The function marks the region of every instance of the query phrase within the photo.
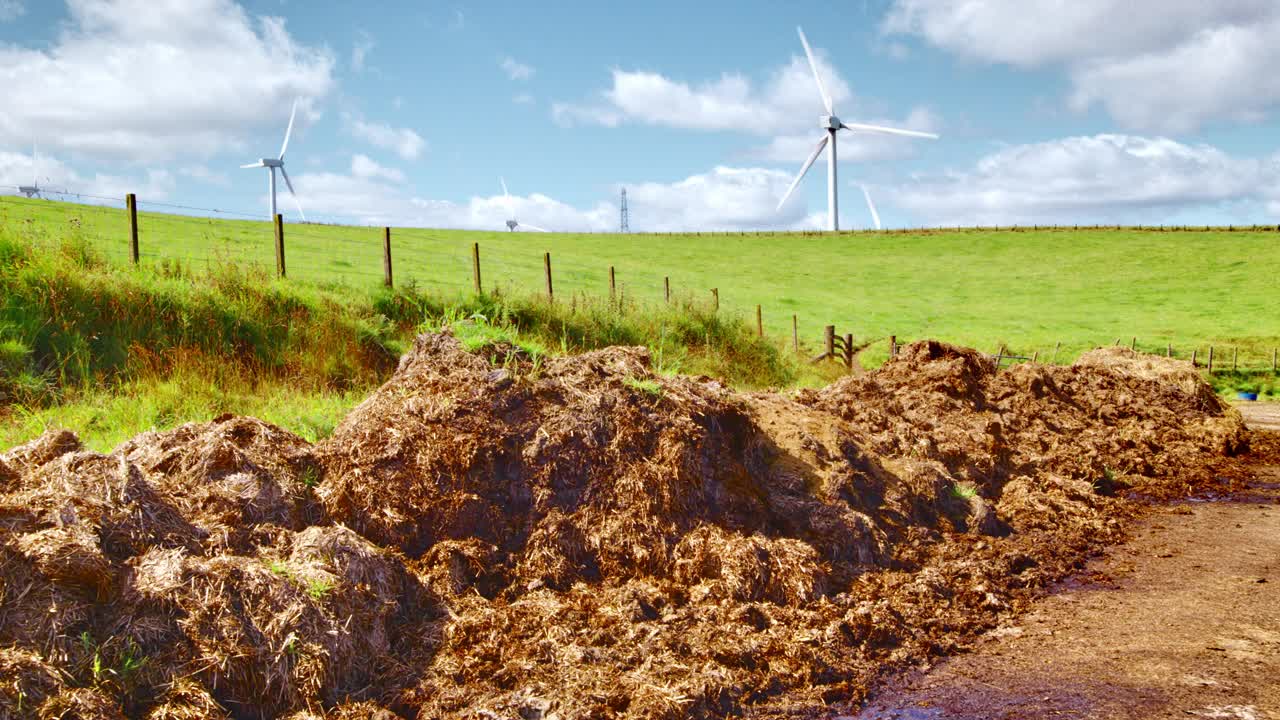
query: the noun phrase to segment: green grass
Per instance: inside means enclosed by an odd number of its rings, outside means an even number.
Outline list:
[[[1064,363],[1088,348],[1136,339],[1139,350],[1206,358],[1210,344],[1217,349],[1218,390],[1251,389],[1275,396],[1270,353],[1280,342],[1280,314],[1274,313],[1274,278],[1280,275],[1279,233],[1260,230],[1073,230],[629,235],[393,230],[396,289],[382,288],[381,229],[313,225],[286,226],[288,280],[276,279],[271,225],[266,223],[140,213],[141,267],[129,263],[127,214],[117,209],[0,196],[0,447],[20,442],[51,426],[70,426],[100,450],[140,431],[233,412],[257,415],[313,439],[325,437],[350,407],[385,378],[417,331],[449,326],[469,348],[506,343],[535,358],[615,344],[648,345],[658,372],[707,373],[747,387],[817,384],[831,378],[833,368],[813,369],[790,353],[791,317],[796,315],[804,353],[817,354],[824,324],[872,345],[860,358],[868,367],[885,359],[890,334],[902,342],[926,337]],[[480,244],[485,296],[472,291],[471,243]],[[546,303],[542,253],[552,255],[556,302]],[[754,338],[755,305],[762,305],[766,339]],[[609,297],[609,266],[616,268],[617,296]],[[1232,348],[1238,352],[1239,370],[1228,371]],[[711,307],[711,288],[719,288],[720,310]],[[662,296],[669,276],[673,302]]]
[[[825,324],[862,339],[934,337],[993,351],[1002,343],[1018,354],[1051,356],[1060,341],[1059,362],[1071,359],[1082,350],[1137,337],[1140,349],[1161,351],[1171,342],[1179,356],[1237,345],[1250,365],[1269,365],[1271,348],[1280,344],[1280,316],[1273,312],[1272,278],[1280,275],[1279,233],[1258,230],[1170,232],[1135,230],[966,231],[679,235],[548,234],[393,229],[396,278],[432,292],[466,292],[471,286],[470,244],[480,243],[485,288],[503,287],[509,296],[543,291],[542,252],[551,252],[556,292],[564,299],[580,293],[599,298],[608,293],[608,268],[615,265],[620,294],[641,303],[662,301],[664,277],[670,277],[674,296],[694,303],[711,303],[710,288],[718,288],[723,309],[754,321],[754,305],[763,305],[766,332],[782,341],[791,338],[791,315],[797,315],[802,342],[816,350]],[[211,220],[141,213],[140,238],[144,263],[179,262],[198,268],[223,257],[274,269],[270,224],[266,222]],[[381,229],[289,224],[286,233],[290,278],[369,289],[382,281]],[[8,198],[0,202],[0,224],[30,221],[49,229],[78,219],[80,232],[116,262],[128,258],[124,211]],[[869,359],[885,354],[878,344]]]
[[[825,377],[756,336],[738,316],[685,302],[646,308],[633,298],[614,301],[584,296],[566,297],[552,304],[537,296],[434,292],[408,281],[394,288],[277,279],[255,267],[227,260],[201,268],[162,262],[135,266],[110,260],[84,227],[71,223],[53,227],[10,219],[0,226],[0,447],[29,440],[50,427],[71,427],[91,448],[105,451],[141,431],[166,428],[228,412],[258,416],[314,441],[327,436],[345,413],[392,373],[398,357],[419,331],[449,328],[471,349],[507,343],[540,362],[544,356],[619,344],[650,346],[658,371],[714,374],[750,388],[821,380]]]

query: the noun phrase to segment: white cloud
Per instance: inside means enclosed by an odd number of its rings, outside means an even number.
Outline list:
[[[789,62],[771,72],[761,84],[739,74],[727,73],[713,81],[695,84],[674,80],[655,72],[612,70],[612,86],[593,103],[553,103],[553,117],[560,125],[599,125],[612,128],[627,123],[710,131],[734,131],[770,138],[766,144],[747,149],[744,154],[748,159],[799,165],[823,134],[817,120],[825,111],[809,65],[802,56],[793,56]],[[941,123],[934,113],[923,107],[913,109],[906,119],[893,119],[877,113],[869,117],[865,107],[870,104],[854,96],[849,86],[819,50],[816,62],[837,111],[845,120],[931,131],[937,130]],[[917,141],[882,135],[841,133],[839,160],[852,162],[901,156],[913,152]]]
[[[357,37],[353,45],[351,53],[351,64],[352,70],[359,74],[365,72],[367,59],[369,55],[375,47],[376,43],[371,34],[362,30],[357,33]]]
[[[17,193],[16,186],[30,185],[33,181],[53,199],[70,199],[92,204],[122,202],[127,193],[136,193],[141,201],[163,201],[171,195],[176,185],[174,177],[169,171],[161,169],[148,169],[133,175],[123,175],[98,173],[82,174],[57,157],[41,152],[38,157],[38,165],[34,165],[31,155],[0,150],[0,194],[11,195]]]
[[[1273,69],[1280,64],[1280,46],[1273,41],[1280,31],[1280,4],[1272,0],[1163,0],[1156,6],[1122,0],[930,0],[896,0],[881,28],[887,33],[915,34],[936,46],[972,59],[1022,67],[1063,66],[1073,86],[1069,104],[1079,111],[1098,103],[1128,127],[1173,132],[1190,131],[1215,118],[1254,119],[1280,104],[1280,81]]]
[[[671,79],[655,72],[612,70],[612,87],[601,93],[598,102],[584,104],[555,103],[552,115],[563,124],[598,124],[612,127],[626,122],[686,129],[709,130],[732,130],[761,135],[796,129],[797,125],[817,128],[817,120],[823,111],[822,101],[806,61],[797,55],[786,65],[772,72],[766,82],[758,86],[744,75],[727,73],[715,80],[695,85]],[[851,91],[843,78],[819,55],[818,64],[825,83],[839,111],[850,112]]]
[[[397,183],[402,183],[406,180],[404,173],[396,169],[382,166],[363,154],[357,154],[352,157],[351,170],[352,175],[357,178],[374,180],[381,179]]]
[[[328,51],[299,44],[289,35],[281,18],[251,17],[233,0],[71,0],[68,5],[70,17],[52,45],[44,50],[11,45],[0,46],[0,84],[9,100],[0,111],[0,143],[24,144],[38,138],[42,145],[64,149],[83,157],[152,163],[180,156],[208,156],[229,148],[241,149],[244,136],[256,128],[283,126],[293,98],[304,97],[304,108],[331,90],[333,59]]]
[[[577,207],[543,194],[473,197],[462,203],[425,199],[413,194],[389,171],[366,158],[353,160],[351,174],[305,173],[294,180],[309,216],[328,217],[362,224],[502,230],[508,218],[553,231],[614,232],[618,224],[618,207],[613,202],[601,202],[589,207]],[[826,213],[808,213],[802,202],[793,200],[780,214],[772,212],[790,180],[786,173],[766,169],[721,167],[671,183],[626,183],[634,230],[656,232],[814,228],[819,227]]]
[[[507,74],[510,79],[520,81],[527,80],[533,77],[536,72],[534,68],[528,65],[517,61],[513,58],[509,56],[503,59],[500,63],[501,69]]]
[[[983,158],[971,169],[920,176],[914,182],[893,188],[888,195],[894,204],[934,224],[955,225],[1034,223],[1092,224],[1099,222],[1158,222],[1174,213],[1233,203],[1277,203],[1280,196],[1274,189],[1280,180],[1280,158],[1262,160],[1233,157],[1212,146],[1183,144],[1166,138],[1103,134],[1094,136],[1070,137],[1046,142],[1008,147]]]
[[[407,128],[395,128],[388,125],[368,122],[361,118],[345,115],[344,119],[347,130],[352,135],[377,147],[394,151],[404,160],[414,160],[419,158],[426,149],[427,143],[417,132]]]
[[[531,94],[525,93],[521,93],[513,96],[513,103],[524,105],[531,105],[535,103],[535,99]]]
[[[7,22],[15,20],[25,14],[26,10],[24,3],[20,0],[0,0],[0,22]]]
[[[179,175],[210,184],[225,187],[231,184],[230,178],[227,173],[216,171],[205,165],[189,165],[178,170]]]

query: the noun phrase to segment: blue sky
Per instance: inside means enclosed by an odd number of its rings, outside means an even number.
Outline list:
[[[747,2],[548,3],[392,2],[359,5],[275,0],[0,0],[0,83],[9,90],[0,111],[0,186],[30,182],[32,142],[39,142],[41,185],[108,197],[136,191],[143,200],[266,214],[266,173],[237,167],[278,150],[293,99],[300,99],[299,121],[286,163],[309,217],[355,223],[498,228],[509,215],[555,230],[610,230],[617,226],[617,190],[628,187],[635,230],[693,230],[821,227],[826,215],[825,160],[821,160],[780,213],[774,207],[816,140],[822,105],[794,28],[804,25],[841,118],[940,133],[938,141],[841,134],[841,225],[860,228],[871,221],[857,185],[867,184],[887,225],[1136,222],[1272,222],[1280,212],[1280,160],[1275,139],[1280,5],[1271,0],[1129,2],[1109,0],[855,0],[841,4]],[[505,177],[514,197],[503,198],[497,177]]]

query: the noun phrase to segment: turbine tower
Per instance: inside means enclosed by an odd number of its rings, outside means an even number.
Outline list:
[[[523,227],[540,232],[549,232],[549,231],[538,227],[527,224],[521,224],[513,217],[505,222],[510,232],[514,232],[517,227]],[[504,178],[500,178],[500,183],[502,187],[507,208],[508,214],[513,216],[512,198],[509,194]]]
[[[835,114],[832,100],[823,83],[813,54],[802,29],[797,29],[827,114],[818,119],[824,134],[777,206],[777,211],[781,209],[823,150],[829,145],[828,167],[829,230],[835,231],[839,230],[838,209],[837,134],[840,129],[856,131],[938,139],[936,134],[880,126],[842,122]]]
[[[269,185],[271,218],[274,220],[278,213],[277,199],[276,170],[279,170],[297,207],[300,218],[305,222],[305,216],[284,165],[284,159],[290,139],[296,115],[297,101],[295,100],[281,150],[277,158],[264,158],[255,163],[240,166],[245,169],[256,168],[267,168],[269,176]]]
[[[33,143],[33,152],[32,156],[33,172],[33,185],[29,186],[19,186],[17,190],[28,198],[39,197],[40,189],[38,182],[38,147]]]

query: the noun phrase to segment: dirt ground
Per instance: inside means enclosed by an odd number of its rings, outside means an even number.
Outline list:
[[[1249,491],[1176,503],[1154,513],[1134,527],[1130,541],[1115,547],[1027,614],[989,632],[972,653],[945,660],[933,667],[886,680],[861,713],[849,716],[861,720],[992,719],[1038,717],[1073,718],[1280,718],[1280,465],[1261,466]],[[1272,404],[1246,404],[1239,407],[1253,430],[1274,427],[1280,415]]]

